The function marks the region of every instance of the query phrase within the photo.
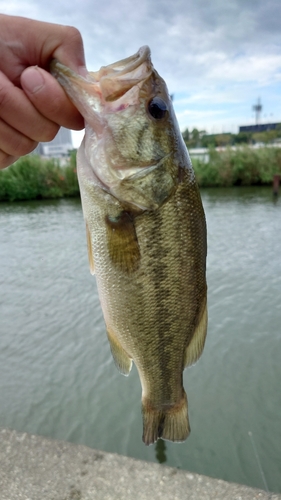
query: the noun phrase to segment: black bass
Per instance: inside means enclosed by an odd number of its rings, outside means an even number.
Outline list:
[[[173,441],[184,441],[190,433],[186,394],[183,387],[183,370],[199,358],[203,350],[207,327],[206,246],[206,225],[201,199],[188,153],[180,132],[166,85],[151,63],[149,47],[142,47],[135,55],[90,73],[85,79],[56,61],[52,63],[51,70],[85,119],[86,126],[84,138],[77,155],[77,168],[87,235],[88,251],[91,271],[96,274],[98,289],[113,358],[121,373],[128,376],[133,360],[138,370],[142,388],[143,442],[150,444],[161,438]]]

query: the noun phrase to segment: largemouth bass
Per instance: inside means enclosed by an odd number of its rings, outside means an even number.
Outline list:
[[[161,438],[173,441],[184,441],[190,433],[186,394],[183,387],[183,370],[199,358],[204,347],[207,325],[207,290],[205,273],[206,259],[206,225],[201,199],[188,153],[180,132],[166,85],[152,65],[149,47],[142,47],[135,55],[90,73],[85,79],[54,60],[50,69],[85,119],[85,135],[77,155],[77,168],[86,228],[89,259],[91,271],[96,274],[99,295],[113,357],[121,374],[128,375],[134,362],[138,371],[142,388],[143,442],[148,445]]]

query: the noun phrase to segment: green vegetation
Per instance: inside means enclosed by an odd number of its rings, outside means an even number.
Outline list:
[[[221,147],[246,144],[251,145],[258,143],[270,144],[279,139],[281,139],[281,126],[279,125],[276,129],[263,132],[253,133],[247,132],[243,132],[236,134],[227,133],[215,134],[207,134],[205,130],[200,131],[195,128],[190,132],[187,128],[182,134],[185,142],[188,148],[205,147],[205,148],[214,147]]]
[[[76,171],[76,156],[74,151],[65,166],[61,167],[57,159],[50,159],[46,160],[34,155],[25,156],[21,158],[14,164],[8,168],[0,171],[0,201],[28,200],[33,199],[54,198],[79,196],[79,190]]]
[[[272,183],[274,174],[281,174],[281,148],[267,147],[256,149],[247,146],[243,146],[234,150],[230,148],[220,152],[213,149],[209,149],[209,159],[208,164],[202,161],[194,158],[192,162],[198,184],[203,187],[224,186],[233,186],[268,185]]]
[[[198,183],[202,187],[244,185],[242,186],[257,185],[271,185],[274,174],[281,174],[281,148],[267,146],[257,149],[245,145],[235,149],[227,148],[223,151],[217,151],[213,148],[209,148],[209,159],[207,163],[196,158],[192,159],[193,166]],[[76,171],[76,153],[73,152],[67,164],[61,168],[58,161],[54,159],[45,160],[37,156],[30,155],[23,157],[10,167],[0,171],[0,201],[28,200],[33,199],[72,197],[79,196],[79,190]]]

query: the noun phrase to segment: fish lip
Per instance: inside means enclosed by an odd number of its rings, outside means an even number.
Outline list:
[[[49,68],[52,75],[57,78],[57,77],[61,75],[61,73],[66,76],[72,76],[75,74],[74,71],[69,68],[61,63],[56,59],[55,58],[51,60]]]
[[[90,95],[95,101],[96,111],[100,111],[98,106],[102,107],[113,102],[118,103],[120,99],[124,98],[131,89],[138,86],[141,82],[146,80],[151,74],[153,70],[153,66],[150,58],[151,53],[148,46],[142,46],[134,55],[121,60],[107,66],[103,66],[97,72],[89,72],[85,77],[80,75],[62,64],[58,60],[53,59],[50,64],[50,69],[51,73],[58,81],[62,85],[73,102],[78,108],[77,103],[77,94],[83,92],[85,97]],[[114,109],[114,103],[112,109]]]
[[[60,81],[59,78],[63,78],[64,82],[66,78],[74,79],[81,82],[94,83],[98,83],[103,77],[118,77],[133,71],[146,61],[150,67],[151,65],[151,52],[149,47],[145,45],[141,47],[134,55],[128,57],[106,66],[102,66],[99,71],[88,73],[86,77],[80,75],[61,63],[56,59],[52,59],[50,66],[50,71],[52,75]]]
[[[68,79],[74,79],[80,81],[80,82],[95,83],[89,72],[86,77],[84,77],[80,75],[71,69],[61,63],[56,59],[52,59],[51,63],[50,64],[50,71],[53,76],[60,82],[58,83],[68,83]]]
[[[114,75],[118,76],[122,76],[122,75],[133,71],[146,61],[151,65],[151,52],[149,47],[146,45],[142,47],[133,55],[106,66],[101,67],[99,71],[94,73],[95,76],[99,77],[98,81],[105,76],[109,77],[113,77]]]

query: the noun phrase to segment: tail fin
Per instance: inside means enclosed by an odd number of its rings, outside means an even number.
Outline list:
[[[187,399],[185,391],[180,402],[167,410],[162,409],[160,410],[153,408],[144,401],[142,406],[143,420],[143,442],[147,445],[153,444],[159,438],[160,438],[176,442],[182,442],[187,438],[190,432],[189,419],[188,421]]]

